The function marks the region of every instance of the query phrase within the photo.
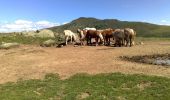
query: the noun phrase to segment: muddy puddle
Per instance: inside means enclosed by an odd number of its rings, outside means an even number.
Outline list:
[[[134,62],[143,63],[157,65],[167,66],[170,67],[170,54],[157,54],[153,55],[150,55],[136,56],[129,57],[127,56],[120,57],[121,59],[130,61]]]

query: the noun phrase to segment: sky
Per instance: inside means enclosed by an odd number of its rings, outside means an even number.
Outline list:
[[[80,17],[94,17],[100,19],[116,19],[124,21],[135,21],[146,22],[163,25],[170,25],[170,0],[1,0],[0,3],[0,32],[6,32],[35,30],[54,26],[62,25],[71,22],[71,21]]]

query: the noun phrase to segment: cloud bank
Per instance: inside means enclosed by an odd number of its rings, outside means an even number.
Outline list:
[[[170,21],[165,19],[164,19],[160,21],[160,25],[170,25]]]
[[[47,28],[60,25],[59,23],[55,23],[47,21],[43,20],[45,21],[39,21],[35,22],[26,20],[17,20],[11,23],[6,22],[4,23],[0,23],[0,32],[16,32],[27,31],[36,30],[40,29]]]

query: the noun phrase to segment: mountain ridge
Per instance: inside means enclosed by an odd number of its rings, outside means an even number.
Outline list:
[[[144,37],[170,37],[170,26],[163,25],[159,25],[145,22],[137,22],[125,21],[121,21],[117,19],[99,19],[91,17],[81,17],[79,18],[74,20],[69,23],[59,26],[57,26],[49,28],[47,28],[53,31],[53,32],[62,34],[64,30],[69,29],[67,30],[71,30],[75,33],[78,28],[82,29],[86,27],[96,27],[94,28],[99,29],[114,28],[112,29],[119,28],[125,28],[127,27],[132,28],[137,32],[137,36]]]

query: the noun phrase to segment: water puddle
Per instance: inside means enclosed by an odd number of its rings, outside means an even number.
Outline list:
[[[121,59],[130,61],[134,62],[143,63],[157,65],[168,66],[169,68],[170,64],[170,54],[157,54],[153,55],[149,55],[139,56],[134,56],[130,57],[126,56],[120,57]]]

